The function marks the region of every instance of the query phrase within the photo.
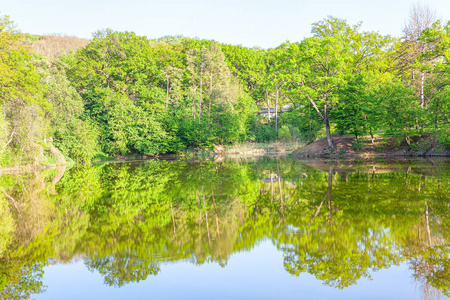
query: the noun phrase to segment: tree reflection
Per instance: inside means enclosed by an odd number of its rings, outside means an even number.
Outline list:
[[[107,285],[120,287],[131,282],[138,282],[158,273],[163,263],[189,260],[192,264],[217,263],[225,267],[231,255],[241,251],[248,251],[266,239],[270,239],[284,255],[284,269],[295,277],[307,272],[331,287],[343,288],[356,284],[360,278],[369,278],[373,272],[407,261],[426,298],[441,293],[449,296],[449,220],[448,216],[450,171],[447,164],[420,165],[399,163],[346,164],[313,161],[309,164],[301,164],[289,159],[265,159],[250,162],[231,161],[216,163],[210,161],[202,163],[153,161],[142,163],[114,164],[95,166],[79,166],[67,171],[55,170],[22,176],[4,175],[0,178],[0,187],[16,201],[17,209],[4,196],[0,196],[0,216],[4,230],[0,235],[0,294],[3,299],[23,299],[45,290],[42,280],[42,268],[48,264],[68,262],[81,257],[90,271],[101,273]]]
[[[150,275],[157,275],[160,271],[158,258],[149,259],[145,256],[143,257],[137,256],[130,253],[120,253],[115,256],[99,257],[89,258],[84,262],[90,271],[98,271],[104,278],[105,284],[112,286],[119,287],[123,286],[125,284],[133,282],[138,282],[145,279]]]
[[[354,284],[362,277],[370,278],[370,271],[376,271],[397,264],[401,261],[400,255],[396,254],[394,243],[385,229],[375,223],[371,224],[365,224],[361,227],[359,222],[352,222],[352,216],[345,215],[339,207],[335,216],[333,214],[332,194],[333,188],[334,166],[329,165],[326,190],[318,207],[304,207],[304,211],[314,212],[307,226],[303,223],[292,219],[292,225],[303,230],[293,233],[288,231],[279,236],[280,240],[285,241],[283,248],[285,255],[284,263],[286,271],[297,276],[306,272],[311,274],[328,285],[339,288],[344,288]],[[328,204],[328,211],[320,211],[326,199]]]

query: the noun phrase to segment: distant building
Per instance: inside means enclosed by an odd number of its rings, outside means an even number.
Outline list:
[[[278,111],[278,114],[281,114],[288,111],[292,110],[292,109],[294,105],[293,103],[289,103],[287,104],[281,108],[282,109]],[[265,117],[268,117],[268,113],[269,109],[267,108],[262,108],[257,114],[261,115]],[[271,116],[275,116],[275,108],[270,108],[270,114]]]

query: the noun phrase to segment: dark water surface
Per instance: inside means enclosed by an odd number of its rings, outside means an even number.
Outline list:
[[[347,161],[326,161],[316,160],[300,162],[289,159],[262,158],[257,160],[213,162],[149,161],[73,167],[69,170],[51,170],[25,175],[1,175],[0,183],[0,299],[353,299],[447,299],[450,295],[450,166],[449,160]]]

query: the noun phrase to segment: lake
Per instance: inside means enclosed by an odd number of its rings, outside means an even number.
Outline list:
[[[76,165],[68,169],[52,169],[25,175],[5,174],[0,177],[0,299],[447,299],[450,295],[450,161],[446,159],[354,160],[329,161],[325,160],[296,161],[289,158],[265,158],[245,160],[200,161],[160,160],[109,163],[96,165]]]

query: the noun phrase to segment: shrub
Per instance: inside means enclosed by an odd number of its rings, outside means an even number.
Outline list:
[[[284,125],[278,130],[278,138],[280,141],[287,142],[292,140],[292,136],[288,126]]]

